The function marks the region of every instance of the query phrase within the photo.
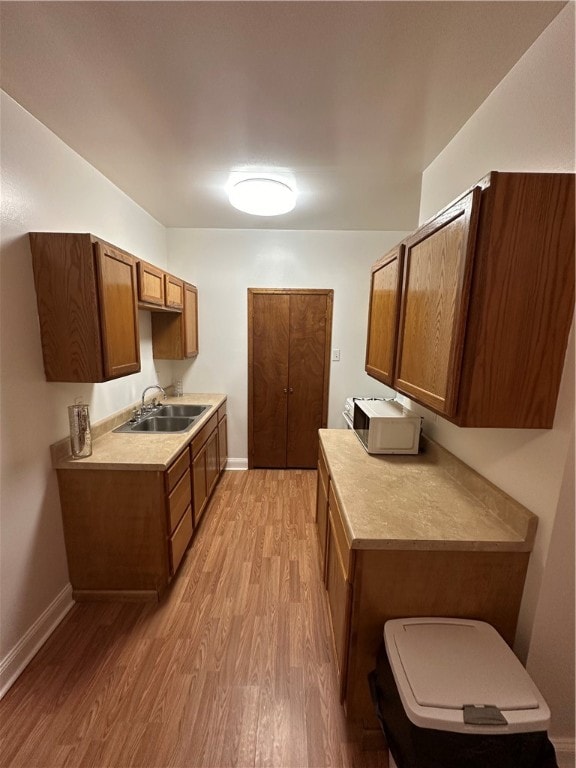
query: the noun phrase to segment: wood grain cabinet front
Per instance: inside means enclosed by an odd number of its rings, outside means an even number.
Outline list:
[[[352,586],[351,581],[353,572],[354,554],[343,539],[341,514],[332,488],[329,494],[326,558],[326,586],[334,645],[340,695],[340,700],[344,701],[346,695],[348,656],[350,637],[350,616],[352,601]]]
[[[421,227],[373,268],[367,344],[366,372],[461,427],[552,428],[574,306],[574,174],[490,173],[468,192]]]
[[[226,468],[228,451],[227,442],[227,406],[225,402],[218,410],[218,455],[219,471],[221,472]]]
[[[219,475],[217,457],[218,422],[216,412],[192,441],[191,448],[192,475],[193,481],[193,501],[194,522],[197,526],[208,503],[211,494]]]
[[[151,305],[156,308],[165,306],[165,288],[164,273],[162,269],[143,261],[138,261],[137,265],[138,281],[138,298],[140,307],[146,309]]]
[[[388,386],[393,386],[397,342],[404,249],[404,245],[399,245],[372,266],[371,278],[368,333],[366,351],[366,372]]]
[[[166,471],[63,469],[57,470],[70,579],[75,600],[106,599],[157,599],[172,579],[191,541],[193,530],[190,454],[187,446]]]
[[[152,312],[152,329],[153,357],[157,359],[170,359],[181,360],[195,357],[198,353],[198,292],[196,287],[187,283],[182,284],[182,312]]]
[[[337,496],[338,478],[328,477],[329,492],[325,576],[327,604],[332,632],[340,695],[349,721],[360,726],[367,732],[379,730],[367,683],[367,675],[373,669],[385,622],[391,618],[429,616],[448,616],[480,619],[492,624],[510,645],[514,642],[516,626],[530,552],[521,551],[467,551],[427,548],[414,550],[377,547],[379,542],[356,549],[349,545],[345,531],[345,516]],[[319,495],[323,493],[323,481],[318,484]],[[319,508],[325,503],[322,497],[316,501]]]
[[[131,374],[140,371],[139,331],[138,327],[136,261],[133,256],[89,234],[45,233],[30,233],[30,239],[46,381],[100,382]]]
[[[326,560],[328,525],[328,507],[329,477],[325,458],[320,445],[318,460],[317,483],[316,514],[316,520],[320,558],[320,570],[324,582],[326,578]]]
[[[184,305],[184,284],[182,280],[170,274],[165,274],[164,278],[165,282],[165,300],[166,306],[176,309],[182,309]]]

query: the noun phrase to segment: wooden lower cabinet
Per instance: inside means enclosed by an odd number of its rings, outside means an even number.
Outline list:
[[[170,538],[169,544],[170,566],[170,574],[174,575],[179,565],[192,538],[193,528],[193,524],[191,506],[189,505],[185,513],[179,523],[176,529]]]
[[[221,474],[222,458],[219,452],[220,434],[225,434],[225,403],[218,423],[219,409],[165,471],[135,470],[57,469],[70,580],[75,600],[95,600],[158,599],[175,575]]]
[[[74,599],[157,599],[172,578],[192,537],[191,494],[189,451],[187,447],[166,471],[91,470],[87,469],[57,469],[69,571]]]
[[[227,462],[227,427],[226,404],[225,402],[218,410],[218,452],[219,470],[220,472],[225,469]]]
[[[428,616],[449,616],[483,620],[491,623],[511,646],[514,640],[518,614],[529,556],[529,552],[502,552],[434,550],[350,549],[347,543],[341,513],[331,479],[329,487],[326,584],[329,613],[332,628],[340,694],[349,721],[361,727],[365,733],[380,730],[368,689],[367,676],[373,668],[386,621],[393,618]]]
[[[326,560],[328,525],[328,499],[329,477],[325,458],[320,446],[318,462],[317,487],[316,510],[316,520],[318,535],[320,559],[320,568],[323,580],[326,580]]]
[[[191,446],[191,454],[193,485],[194,515],[194,524],[198,525],[219,475],[218,458],[218,418],[216,412],[193,440]]]

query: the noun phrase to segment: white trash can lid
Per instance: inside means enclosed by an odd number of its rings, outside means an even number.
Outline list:
[[[484,622],[462,619],[425,617],[390,620],[384,625],[384,637],[387,654],[403,705],[409,720],[419,727],[475,734],[498,734],[547,730],[550,718],[549,708],[525,669],[504,640],[492,626]]]

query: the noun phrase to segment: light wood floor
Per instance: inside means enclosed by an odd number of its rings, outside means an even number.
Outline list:
[[[0,703],[0,764],[2,768],[115,767],[177,768],[272,766],[276,768],[333,766],[367,768],[388,766],[384,751],[362,751],[347,727],[338,699],[325,595],[319,573],[314,519],[315,471],[256,471],[224,473],[198,534],[171,588],[160,604],[77,604]]]

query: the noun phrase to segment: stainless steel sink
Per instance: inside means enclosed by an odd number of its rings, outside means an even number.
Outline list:
[[[151,415],[143,418],[139,421],[135,422],[128,422],[113,430],[113,432],[126,433],[173,433],[184,432],[191,428],[197,419],[197,417],[171,417]]]
[[[211,407],[209,405],[175,404],[168,404],[157,408],[152,412],[139,417],[135,420],[127,422],[113,430],[113,432],[126,433],[176,433],[188,431],[205,411]]]
[[[194,422],[194,418],[186,417],[164,417],[155,415],[143,419],[138,423],[131,425],[130,431],[135,432],[183,432],[190,428]]]
[[[153,415],[163,417],[167,416],[174,417],[198,417],[210,407],[208,405],[176,404],[166,404],[157,409]]]

